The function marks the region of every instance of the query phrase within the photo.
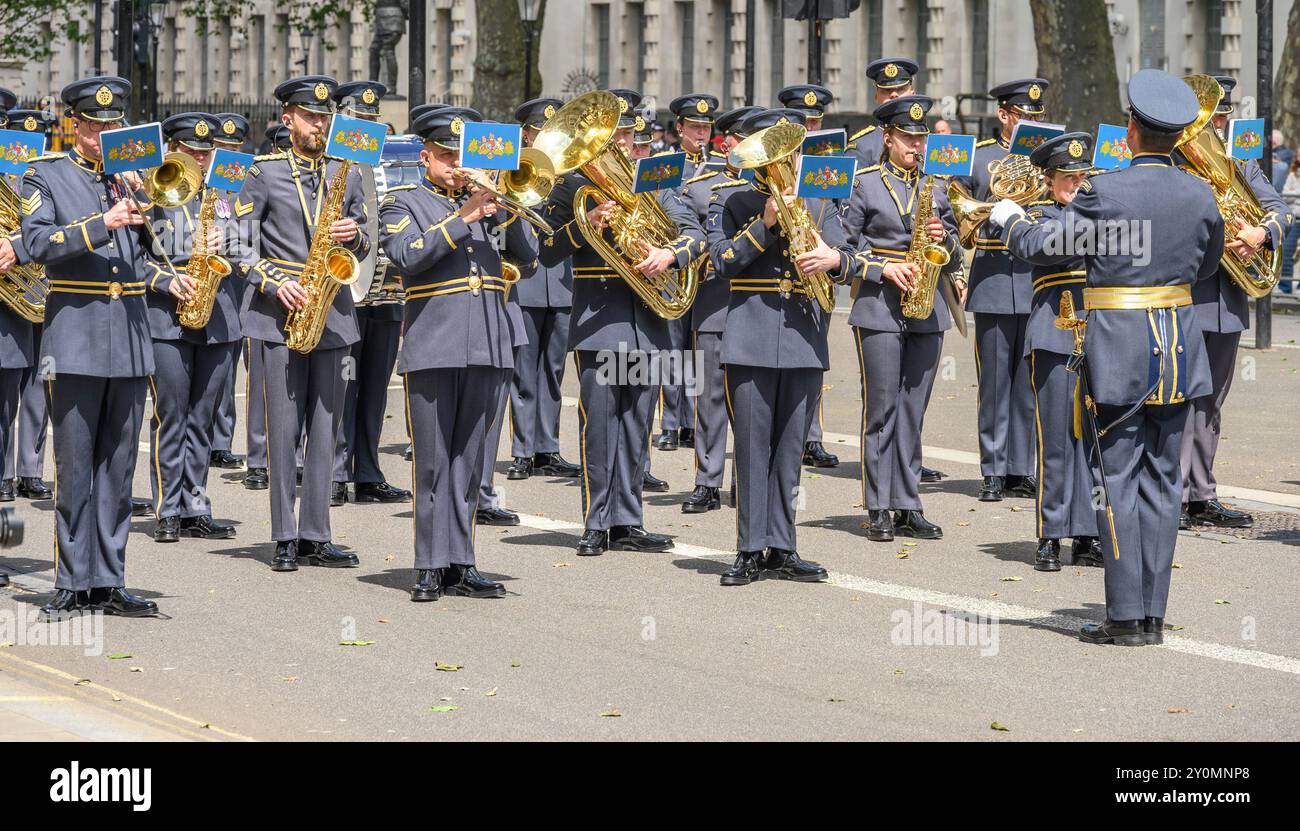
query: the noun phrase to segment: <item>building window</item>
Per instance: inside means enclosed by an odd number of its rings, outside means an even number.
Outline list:
[[[694,3],[680,2],[677,5],[679,23],[678,36],[678,41],[681,52],[681,73],[680,88],[685,91],[693,90],[695,85],[694,72],[695,45],[694,40]]]
[[[989,88],[988,66],[989,24],[989,0],[970,0],[968,13],[971,25],[971,72],[970,91],[982,93]]]
[[[638,90],[643,88],[645,77],[645,53],[646,49],[645,32],[645,18],[644,3],[628,3],[626,7],[627,23],[626,31],[631,33],[633,44],[633,51],[627,64],[631,69],[632,73],[633,85]]]
[[[1205,42],[1204,71],[1208,74],[1217,74],[1222,72],[1222,58],[1223,40],[1222,23],[1224,11],[1224,5],[1223,0],[1207,0],[1205,7]]]
[[[779,91],[784,85],[784,62],[785,58],[784,41],[785,20],[782,15],[780,0],[772,0],[768,14],[771,30],[770,34],[771,48],[770,87],[769,98],[774,102]]]
[[[253,90],[255,98],[259,101],[266,99],[266,40],[265,17],[261,15],[256,15],[250,19],[250,77],[253,83]]]
[[[610,87],[610,5],[597,5],[593,7],[595,14],[595,29],[597,52],[597,65],[598,85],[602,90]]]
[[[867,61],[870,62],[883,57],[883,0],[866,0],[866,19],[868,28],[866,41],[867,51]]]
[[[1139,8],[1140,36],[1140,68],[1166,69],[1167,64],[1165,37],[1166,24],[1164,0],[1141,0]]]
[[[198,21],[198,32],[202,33],[200,37],[195,38],[194,47],[199,52],[199,65],[198,69],[199,81],[197,92],[200,100],[206,100],[209,92],[209,57],[207,45],[211,33],[207,17],[200,17]]]
[[[287,14],[277,14],[275,28],[277,39],[277,48],[281,58],[280,77],[289,78],[295,75],[291,70],[290,28]]]
[[[726,108],[730,99],[729,91],[731,84],[733,65],[731,43],[731,35],[734,19],[729,0],[716,0],[714,7],[714,30],[720,54],[721,77],[716,86],[722,107]]]
[[[445,102],[450,100],[452,79],[452,45],[451,41],[452,21],[450,8],[437,9],[436,15],[437,47],[439,59],[437,63],[438,73],[434,86],[436,99]]]
[[[919,68],[914,81],[914,88],[917,93],[923,93],[925,89],[926,72],[926,56],[928,49],[929,10],[927,0],[916,0],[915,14],[916,26],[916,49],[915,58]]]

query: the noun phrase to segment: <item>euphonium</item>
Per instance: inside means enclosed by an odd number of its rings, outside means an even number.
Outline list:
[[[947,249],[931,240],[926,226],[933,215],[933,194],[934,176],[926,175],[917,194],[913,217],[913,235],[906,257],[907,261],[916,264],[918,271],[911,290],[901,293],[901,312],[906,317],[920,319],[928,318],[933,311],[940,273],[950,260],[950,255]]]
[[[632,267],[643,258],[643,246],[670,247],[681,239],[679,228],[658,203],[652,193],[634,193],[635,169],[625,154],[612,140],[621,110],[619,98],[608,91],[593,91],[579,96],[561,107],[546,123],[532,144],[549,157],[558,176],[578,170],[592,183],[579,188],[574,196],[573,210],[578,227],[586,241],[656,315],[669,320],[678,319],[691,308],[708,255],[700,255],[684,268],[667,270],[655,277],[648,277]],[[603,231],[592,226],[586,217],[589,200],[599,203],[612,201],[616,204],[608,220],[615,244],[611,246]]]
[[[346,183],[352,162],[344,159],[329,184],[325,203],[322,207],[299,283],[307,293],[307,299],[303,307],[289,311],[285,324],[286,346],[301,353],[310,353],[318,344],[324,331],[329,312],[339,288],[357,281],[359,274],[359,262],[352,252],[334,243],[330,235],[330,226],[341,217],[346,188]]]
[[[1222,87],[1211,76],[1195,75],[1183,78],[1197,95],[1200,105],[1197,119],[1182,132],[1177,147],[1187,162],[1182,168],[1207,181],[1211,187],[1224,222],[1227,241],[1231,242],[1238,234],[1240,220],[1251,226],[1259,226],[1267,214],[1212,126],[1213,115],[1222,96]],[[1257,298],[1271,294],[1280,278],[1282,249],[1279,245],[1271,258],[1258,251],[1248,260],[1242,260],[1236,254],[1225,250],[1220,263],[1235,284],[1250,297]]]
[[[958,227],[958,237],[962,247],[971,248],[974,244],[976,231],[988,218],[997,201],[1010,198],[1022,207],[1042,198],[1047,194],[1047,187],[1040,169],[1029,161],[1029,156],[1011,154],[990,165],[990,192],[994,200],[987,202],[976,200],[958,181],[952,181],[948,188],[948,196]]]
[[[203,182],[203,173],[195,159],[181,151],[174,151],[166,154],[161,165],[148,171],[141,184],[141,188],[151,203],[164,208],[175,208],[189,202],[199,192]]]
[[[795,185],[796,177],[792,154],[801,147],[807,130],[801,125],[785,123],[760,130],[742,141],[730,152],[729,163],[736,169],[761,169],[776,204],[778,221],[788,242],[789,256],[792,262],[798,256],[812,251],[817,245],[817,228],[803,200],[798,198],[791,206],[780,196]],[[820,272],[807,274],[796,266],[797,284],[801,285],[826,313],[832,312],[835,305],[834,285],[829,276]]]
[[[218,193],[215,189],[209,189],[203,199],[192,239],[191,255],[185,271],[196,286],[190,300],[179,302],[177,306],[178,320],[183,327],[200,330],[208,324],[221,283],[232,272],[232,266],[226,258],[208,249],[207,236],[215,221],[215,204]]]
[[[18,315],[29,322],[38,323],[44,319],[45,299],[48,293],[48,284],[45,279],[43,267],[34,262],[14,265],[0,276],[0,299]],[[8,236],[20,230],[22,212],[20,196],[0,176],[0,235]]]

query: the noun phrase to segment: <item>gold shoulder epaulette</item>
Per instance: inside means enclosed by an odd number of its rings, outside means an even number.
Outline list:
[[[878,171],[882,167],[878,164],[857,169],[855,176],[859,176],[865,173]]]
[[[976,148],[980,148],[997,142],[997,138],[989,138],[976,143]]]
[[[280,159],[287,158],[289,154],[285,151],[278,151],[273,153],[255,156],[255,162],[259,162]]]
[[[728,179],[728,180],[711,186],[711,190],[717,190],[745,185],[749,183],[745,180],[741,179]]]
[[[878,129],[876,125],[870,125],[851,136],[848,141],[852,142],[855,141]]]
[[[28,164],[38,162],[55,160],[67,157],[67,153],[59,152],[48,153],[25,160]]]
[[[1026,208],[1030,207],[1039,206],[1045,206],[1055,204],[1054,200],[1050,199],[1033,200],[1025,206]]]
[[[392,193],[397,191],[412,190],[418,186],[412,182],[407,184],[397,185],[386,189],[385,193]]]
[[[690,184],[703,181],[718,175],[721,171],[715,170],[695,176],[687,180],[686,180],[684,184]]]

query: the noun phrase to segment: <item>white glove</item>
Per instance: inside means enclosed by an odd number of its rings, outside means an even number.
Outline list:
[[[1011,199],[1001,199],[993,208],[989,217],[989,221],[996,227],[1001,228],[1014,216],[1025,216],[1026,214],[1023,208]]]

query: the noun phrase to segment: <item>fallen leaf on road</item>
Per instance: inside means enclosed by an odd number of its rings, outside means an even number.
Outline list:
[[[614,718],[621,717],[622,713],[616,710],[607,710],[600,713],[599,712],[599,716],[603,718]]]
[[[288,676],[282,678],[282,682],[288,683],[292,683],[300,681],[300,676]]]
[[[1217,605],[1231,605],[1231,601],[1224,599],[1217,599],[1213,602]]]
[[[1006,732],[1010,732],[1008,727],[1000,723],[995,721],[990,724],[990,729],[995,731]]]
[[[959,527],[967,527],[971,525],[972,524],[968,521],[960,521],[957,523]]]
[[[893,671],[895,675],[903,675],[906,671],[900,668],[897,668]]]
[[[440,660],[435,663],[435,667],[436,671],[453,672],[459,671],[464,666],[458,664],[441,662]]]
[[[489,697],[493,697],[497,695],[498,688],[495,687],[485,693],[485,696]]]
[[[896,559],[909,559],[909,553],[905,550],[900,550],[896,555]]]
[[[1023,509],[1019,507],[1013,506],[1008,509],[1012,512],[1021,512]]]
[[[386,562],[395,560],[396,559],[395,555],[390,554],[385,556],[385,558],[384,558]]]
[[[83,678],[76,681],[74,685],[77,686],[83,686],[88,685],[92,683],[90,679]]]
[[[1172,568],[1180,569],[1182,568],[1182,564],[1177,562],[1172,563]]]
[[[553,568],[557,568],[570,567],[572,563],[566,562],[553,562]]]
[[[513,668],[518,668],[522,666],[521,662],[516,661],[512,661],[510,665]]]
[[[845,699],[836,698],[832,697],[827,699],[827,703],[841,703],[845,702]]]
[[[134,666],[129,668],[129,671],[135,673],[141,673],[144,671],[142,667]]]
[[[390,620],[382,618],[381,618],[376,622],[383,624],[391,623],[390,622]]]
[[[901,544],[906,547],[914,547],[919,544],[915,541],[905,541]]]
[[[1184,707],[1171,707],[1166,711],[1171,714],[1185,714],[1189,711]]]
[[[1019,576],[1005,576],[1000,578],[1000,581],[1005,582],[1018,582],[1023,580],[1023,578]]]
[[[459,707],[452,705],[436,705],[430,707],[430,712],[441,713],[446,713],[458,711]]]
[[[1165,629],[1171,631],[1180,631],[1184,629],[1184,627],[1180,625],[1165,624]]]
[[[338,642],[338,645],[347,646],[367,646],[372,645],[376,642],[372,640],[355,640],[353,641],[342,641]]]
[[[117,660],[129,658],[134,657],[129,653],[114,653],[107,656],[109,660]]]

